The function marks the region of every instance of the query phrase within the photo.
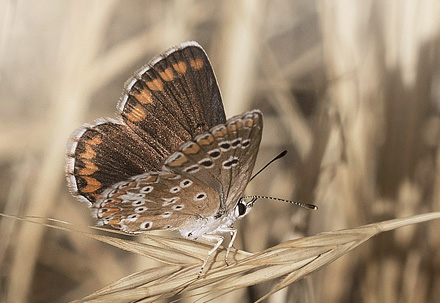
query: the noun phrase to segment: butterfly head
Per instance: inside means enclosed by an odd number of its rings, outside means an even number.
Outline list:
[[[237,219],[238,218],[242,218],[248,214],[253,206],[255,202],[258,198],[256,197],[251,197],[250,200],[246,197],[241,197],[243,198],[240,198],[237,204],[234,209],[234,213]],[[250,201],[245,201],[248,200]]]

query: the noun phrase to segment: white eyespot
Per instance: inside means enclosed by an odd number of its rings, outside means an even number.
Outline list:
[[[250,144],[250,139],[247,139],[243,140],[241,144],[241,148],[243,149],[247,148]]]
[[[235,149],[241,146],[241,144],[242,138],[238,137],[240,138],[237,138],[232,141],[231,140],[231,145],[233,149]]]
[[[141,213],[145,212],[148,208],[144,206],[139,206],[141,207],[137,207],[133,210],[137,213]]]
[[[195,173],[199,171],[200,170],[200,166],[196,164],[191,166],[190,166],[184,169],[183,171],[186,173]]]
[[[229,141],[222,141],[224,142],[220,142],[218,145],[223,153],[224,152],[225,152],[231,149],[231,142]]]
[[[193,183],[194,182],[189,179],[184,179],[184,180],[180,182],[180,187],[182,188],[186,188],[192,185]]]
[[[233,167],[237,166],[239,161],[238,157],[235,157],[231,156],[230,158],[222,163],[222,167],[225,169],[231,169]]]
[[[124,202],[131,202],[139,200],[143,200],[145,198],[145,194],[141,194],[129,192],[128,192],[124,194],[117,197],[120,199]]]
[[[128,216],[127,216],[125,220],[130,222],[134,222],[141,216],[138,214],[132,214]]]
[[[136,207],[139,206],[144,205],[145,203],[145,201],[143,200],[137,200],[132,202],[132,206]]]
[[[163,202],[162,206],[168,206],[168,205],[176,203],[176,202],[181,199],[178,197],[173,197],[171,198],[163,198],[161,199],[165,201]]]
[[[181,188],[178,186],[174,186],[176,187],[172,187],[169,191],[171,192],[169,193],[175,193],[179,192]]]
[[[199,192],[201,193],[197,193],[194,197],[194,201],[199,201],[203,200],[207,198],[207,194],[203,192]]]
[[[154,223],[150,221],[146,221],[140,224],[140,228],[144,230],[148,230],[152,228],[153,224]]]
[[[162,214],[160,215],[164,218],[167,218],[171,216],[173,213],[168,211],[166,212],[165,212]]]
[[[126,194],[120,196],[118,197],[122,199],[133,200],[131,201],[145,198],[145,194],[143,193],[136,193],[129,191],[127,191]]]
[[[139,192],[145,194],[147,194],[153,191],[154,187],[149,185],[150,186],[146,186],[142,188],[141,188]]]
[[[214,149],[209,151],[208,150],[208,155],[213,159],[215,160],[216,159],[220,157],[221,153],[220,149]]]
[[[124,188],[125,187],[129,185],[131,183],[129,182],[123,182],[119,184],[115,187],[118,189]]]
[[[182,204],[178,205],[175,205],[171,208],[174,210],[178,211],[183,209],[184,207],[184,205]]]
[[[213,161],[209,158],[205,158],[197,162],[201,165],[206,168],[212,168],[214,165]]]
[[[169,229],[173,227],[171,225],[167,225],[162,228],[163,229]]]

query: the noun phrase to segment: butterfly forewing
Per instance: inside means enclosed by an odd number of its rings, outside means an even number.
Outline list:
[[[126,84],[125,92],[118,106],[118,110],[122,120],[110,119],[99,119],[92,125],[86,125],[74,132],[69,142],[66,167],[69,186],[73,194],[90,204],[96,202],[104,190],[114,184],[145,172],[161,170],[164,160],[182,144],[212,127],[226,121],[217,83],[209,61],[203,49],[196,42],[186,42],[153,59],[139,71]]]
[[[96,201],[102,191],[121,180],[125,180],[134,175],[137,175],[149,170],[151,168],[144,159],[146,154],[155,153],[151,146],[145,144],[143,140],[131,130],[117,120],[111,119],[100,119],[93,125],[86,125],[75,132],[72,137],[68,150],[66,170],[70,187],[74,194],[79,194],[82,200],[92,203]]]
[[[217,125],[225,122],[225,116],[217,83],[209,61],[204,51],[197,44],[189,43],[167,52],[156,58],[136,73],[135,77],[128,81],[126,85],[127,92],[122,98],[118,107],[124,122],[149,143],[151,141],[158,145],[158,153],[164,157],[170,155],[169,151],[174,151],[183,143]]]

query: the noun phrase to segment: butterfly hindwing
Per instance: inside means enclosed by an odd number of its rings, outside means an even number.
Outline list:
[[[191,176],[184,176],[177,174],[163,171],[158,173],[153,172],[135,176],[124,182],[117,183],[103,193],[99,201],[93,205],[94,215],[102,225],[109,225],[130,233],[142,232],[147,230],[168,229],[177,229],[195,224],[197,220],[214,215],[219,205],[219,199],[217,193],[212,189],[197,183]]]
[[[220,207],[219,211],[228,211],[232,209],[241,197],[246,186],[250,179],[258,151],[262,133],[262,113],[258,110],[254,110],[232,118],[227,121],[210,129],[210,131],[197,136],[191,141],[189,141],[179,147],[179,151],[172,154],[165,162],[165,168],[179,174],[192,176],[207,187],[211,187],[217,192],[220,199]]]

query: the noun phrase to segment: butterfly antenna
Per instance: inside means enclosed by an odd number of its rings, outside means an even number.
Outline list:
[[[282,158],[283,157],[287,154],[287,150],[285,150],[283,151],[270,161],[256,173],[250,178],[249,182],[251,181],[259,174],[271,164],[275,161]]]
[[[252,195],[248,196],[242,197],[243,201],[245,199],[251,199],[250,203],[253,205],[257,199],[266,199],[280,201],[285,202],[299,206],[303,208],[309,209],[312,210],[318,210],[318,208],[316,205],[303,203],[289,200],[285,199],[278,198],[267,196],[255,195]]]

